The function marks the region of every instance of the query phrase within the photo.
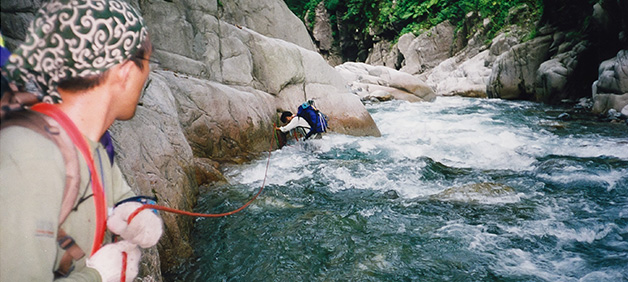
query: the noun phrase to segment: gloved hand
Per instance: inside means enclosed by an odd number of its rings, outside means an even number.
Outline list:
[[[99,249],[94,255],[87,259],[86,264],[88,267],[96,269],[101,276],[103,282],[117,282],[121,281],[122,268],[123,262],[123,252],[127,252],[126,273],[125,272],[126,277],[125,282],[132,282],[138,273],[141,252],[137,245],[127,241],[118,241],[120,242],[108,244]]]
[[[138,202],[125,202],[114,208],[112,214],[107,221],[107,226],[111,232],[121,236],[122,238],[143,248],[147,248],[153,246],[157,243],[163,232],[163,226],[161,218],[151,209],[147,209],[143,210],[134,217],[130,224],[127,223],[128,216],[138,208],[142,206],[142,204]]]

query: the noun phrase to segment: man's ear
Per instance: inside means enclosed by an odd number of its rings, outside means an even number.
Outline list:
[[[118,83],[122,90],[126,89],[129,78],[133,70],[133,67],[136,67],[135,63],[129,60],[119,64],[110,70],[112,71],[112,75],[113,75],[115,79],[114,79],[113,83]]]

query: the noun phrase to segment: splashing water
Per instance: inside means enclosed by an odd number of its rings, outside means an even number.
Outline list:
[[[578,120],[569,122],[555,121],[560,110],[533,103],[451,97],[438,99],[433,103],[386,102],[367,106],[383,135],[379,138],[328,134],[323,139],[297,143],[273,152],[266,188],[255,204],[239,214],[224,218],[197,220],[193,234],[194,259],[180,267],[169,280],[180,281],[628,281],[628,129],[625,125]],[[250,164],[230,167],[224,172],[231,184],[215,188],[200,197],[197,212],[221,212],[240,206],[257,190],[263,181],[266,159],[261,159]]]

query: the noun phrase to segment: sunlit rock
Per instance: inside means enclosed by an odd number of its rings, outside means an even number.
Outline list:
[[[489,50],[483,52],[468,60],[466,60],[461,64],[456,63],[458,58],[451,58],[443,62],[436,67],[429,76],[427,82],[435,91],[438,96],[458,96],[482,98],[486,98],[486,84],[491,73],[491,69],[485,66],[485,62],[489,54]]]
[[[391,95],[396,99],[414,102],[423,101],[433,101],[436,97],[433,90],[424,82],[415,76],[386,67],[382,66],[374,66],[362,63],[347,62],[334,68],[349,82],[349,86],[353,92],[363,98],[373,96],[371,93],[379,93],[380,96]]]

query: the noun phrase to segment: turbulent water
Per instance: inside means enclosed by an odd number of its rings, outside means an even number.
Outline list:
[[[367,106],[383,136],[379,138],[328,134],[323,139],[297,143],[272,152],[264,192],[254,204],[242,212],[225,218],[197,220],[193,235],[194,259],[182,266],[172,279],[178,281],[597,281],[628,281],[628,127],[624,124],[603,123],[580,119],[564,122],[555,119],[561,110],[533,103],[480,99],[440,98],[433,103],[386,102]],[[231,167],[225,172],[231,184],[214,188],[201,196],[197,212],[225,212],[243,205],[263,183],[267,159],[261,158],[249,164]]]

